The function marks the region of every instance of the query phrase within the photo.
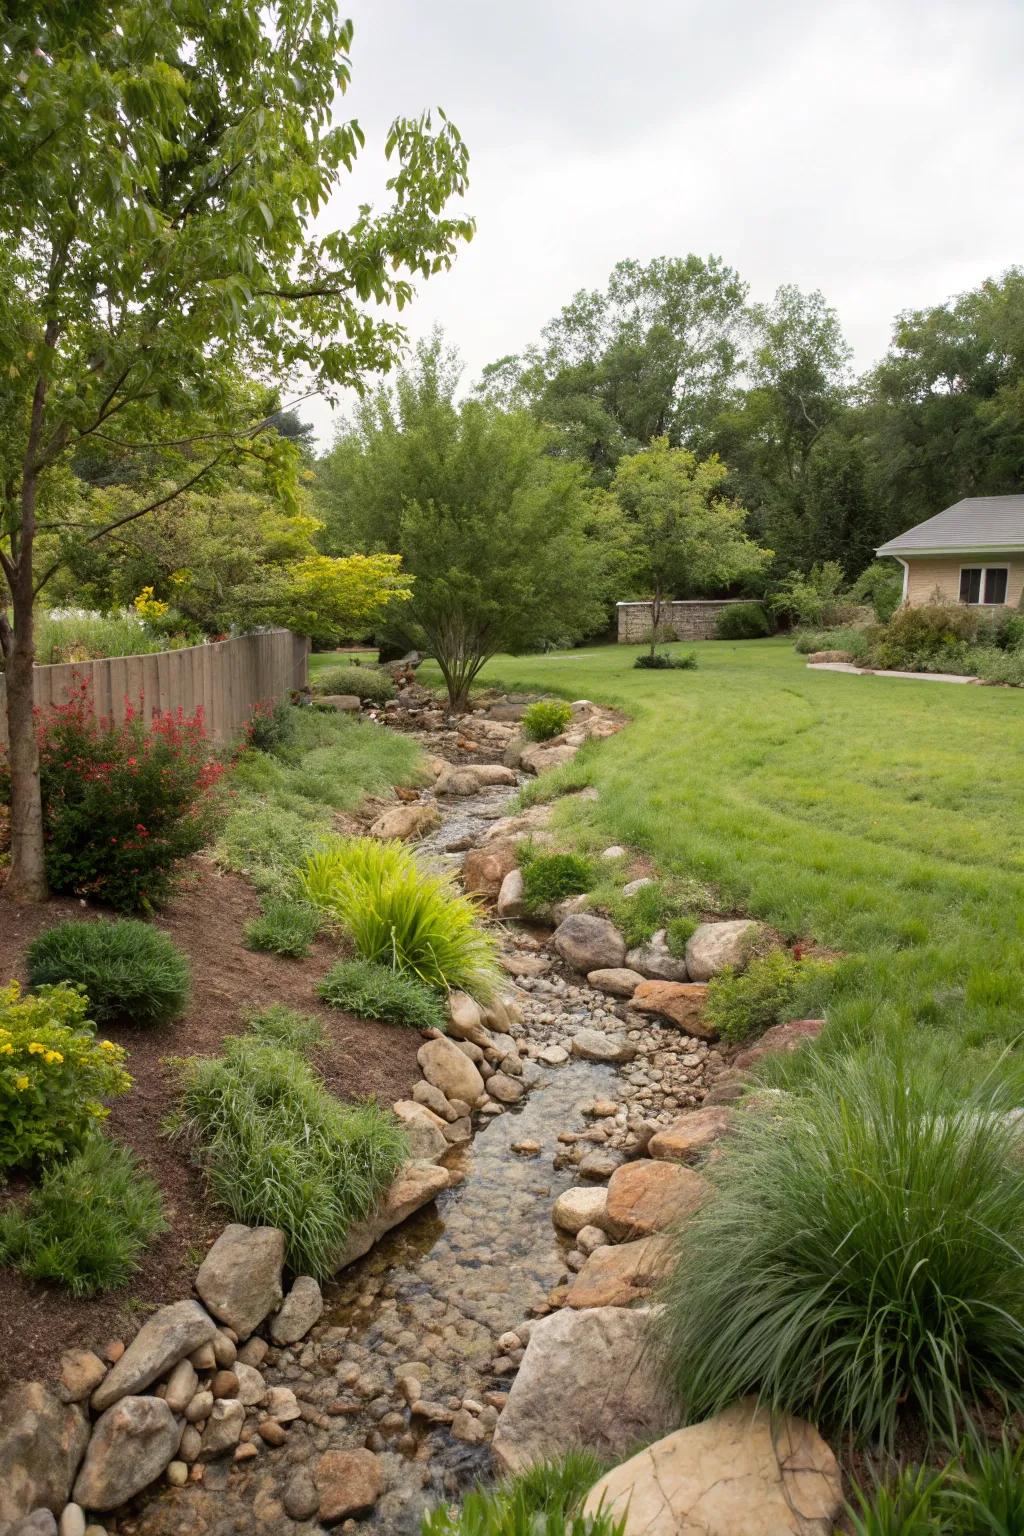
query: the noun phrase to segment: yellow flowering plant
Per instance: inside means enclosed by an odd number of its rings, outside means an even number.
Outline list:
[[[109,1112],[103,1101],[127,1091],[132,1082],[124,1066],[126,1050],[110,1041],[96,1039],[95,1028],[88,1016],[88,1000],[81,989],[65,984],[39,987],[35,993],[23,996],[18,982],[0,988],[0,1171],[53,1159],[81,1147]]]

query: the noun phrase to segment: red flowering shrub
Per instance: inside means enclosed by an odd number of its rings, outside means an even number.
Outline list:
[[[123,724],[97,715],[85,681],[65,704],[37,713],[45,839],[46,874],[52,890],[92,897],[122,911],[150,910],[168,899],[179,862],[210,841],[220,803],[214,788],[224,769],[210,754],[201,709],[189,717],[181,710],[155,715],[147,727],[140,706],[128,705]],[[0,759],[0,800],[7,799],[6,764]]]

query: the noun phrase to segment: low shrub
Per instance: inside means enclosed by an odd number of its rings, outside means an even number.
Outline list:
[[[156,715],[147,728],[140,711],[130,707],[122,724],[96,715],[85,682],[67,703],[39,715],[38,730],[45,839],[45,869],[51,890],[95,898],[119,910],[150,910],[166,902],[181,862],[208,842],[218,818],[219,800],[213,789],[224,769],[209,753],[201,712]],[[0,756],[0,801],[9,800],[9,770]]]
[[[250,1011],[246,1016],[246,1023],[249,1034],[263,1041],[284,1045],[301,1052],[308,1050],[322,1042],[323,1033],[320,1021],[312,1015],[305,1015],[282,1004],[274,1003],[265,1008]]]
[[[256,1038],[241,1036],[227,1040],[221,1058],[194,1058],[186,1064],[184,1086],[184,1129],[191,1138],[215,1196],[239,1223],[280,1227],[285,1233],[287,1263],[292,1270],[323,1280],[333,1274],[351,1224],[369,1215],[408,1155],[407,1139],[396,1121],[373,1103],[347,1105],[334,1098],[296,1050]]]
[[[139,1266],[138,1259],[155,1236],[167,1230],[160,1189],[128,1149],[97,1135],[69,1159],[46,1169],[39,1183],[24,1200],[0,1212],[0,1264],[8,1264],[34,1280],[57,1282],[78,1298],[123,1286]]]
[[[308,904],[284,897],[267,899],[259,916],[245,924],[244,941],[248,948],[294,958],[307,956],[321,925],[320,915]]]
[[[48,1161],[82,1148],[109,1111],[102,1101],[127,1091],[132,1082],[124,1067],[125,1050],[109,1041],[97,1041],[88,1016],[88,1001],[80,991],[64,984],[40,987],[34,995],[22,997],[17,982],[0,989],[0,1170]]]
[[[680,670],[693,670],[697,668],[698,662],[696,653],[691,651],[674,656],[666,652],[645,653],[636,657],[633,663],[634,668],[640,669],[661,670],[671,669]]]
[[[535,741],[550,740],[563,732],[572,720],[571,706],[565,701],[553,699],[541,699],[530,704],[525,711],[522,720],[523,733],[529,739]]]
[[[443,991],[461,989],[483,1000],[492,995],[497,981],[495,938],[481,926],[481,910],[471,899],[456,892],[447,877],[423,872],[410,851],[398,842],[364,838],[338,840],[312,856],[299,874],[299,883],[308,902],[337,919],[351,937],[359,956],[416,978],[428,986]]]
[[[868,630],[843,628],[824,630],[798,630],[794,638],[794,645],[797,652],[805,655],[823,651],[843,651],[849,653],[856,661],[865,658],[870,648],[872,632]]]
[[[989,682],[1024,688],[1024,649],[1003,650],[987,646],[971,648],[964,656],[964,670],[969,674],[980,677]]]
[[[868,659],[873,667],[891,670],[959,670],[965,652],[977,638],[979,624],[978,612],[966,604],[937,603],[925,605],[901,607],[873,636]]]
[[[352,665],[325,669],[316,676],[313,683],[314,693],[320,696],[333,695],[353,695],[364,701],[382,704],[394,698],[396,694],[395,684],[387,673],[370,666]]]
[[[715,1193],[679,1232],[674,1269],[664,1289],[664,1360],[688,1421],[705,1417],[747,1393],[758,1393],[771,1408],[806,1415],[826,1432],[891,1449],[905,1415],[917,1423],[931,1446],[998,1402],[1006,1415],[1024,1406],[1024,1180],[1020,1178],[1021,1129],[1005,1115],[1011,1096],[993,1081],[937,1109],[931,1074],[918,1074],[901,1056],[880,1052],[822,1063],[800,1094],[785,1096],[766,1111],[740,1116],[721,1157],[705,1169]]]
[[[739,1043],[763,1034],[768,1028],[787,1019],[805,1016],[811,999],[819,1008],[832,967],[821,962],[797,960],[788,950],[776,948],[763,955],[755,955],[738,975],[728,971],[711,979],[708,985],[706,1017],[723,1038],[733,1043]]]
[[[135,919],[66,921],[42,933],[29,946],[26,958],[29,983],[34,987],[65,982],[80,986],[88,997],[89,1015],[97,1025],[126,1024],[150,1027],[162,1025],[184,1013],[191,985],[188,960],[165,933],[147,923]]]
[[[699,919],[688,916],[678,916],[669,920],[665,927],[666,946],[670,954],[677,958],[681,959],[685,956],[686,946],[699,925]]]
[[[734,603],[724,607],[717,617],[715,625],[715,638],[722,640],[740,640],[766,638],[773,634],[772,625],[762,604],[755,602],[743,603]]]
[[[894,1479],[869,1491],[857,1490],[857,1510],[849,1510],[854,1536],[1021,1536],[1024,1531],[1024,1441],[1014,1445],[1004,1430],[1001,1441],[992,1446],[970,1436],[962,1450],[944,1468],[905,1466]]]
[[[412,976],[402,974],[387,966],[363,958],[338,962],[317,986],[317,993],[331,1006],[343,1009],[359,1017],[403,1025],[422,1030],[432,1028],[445,1031],[448,1021],[447,1013],[437,991]]]
[[[878,621],[883,624],[891,617],[902,600],[903,571],[890,561],[874,561],[857,577],[848,594],[855,602],[870,604]]]
[[[584,1518],[580,1511],[590,1489],[606,1469],[590,1451],[574,1449],[558,1460],[541,1463],[516,1476],[468,1492],[457,1509],[437,1508],[423,1517],[420,1536],[624,1536],[625,1515],[614,1519],[606,1513]]]
[[[672,915],[672,903],[663,885],[659,881],[643,886],[628,898],[619,891],[608,902],[609,916],[622,933],[628,948],[634,948],[646,943],[653,937],[654,933],[665,927]]]
[[[275,704],[261,704],[256,706],[246,726],[245,733],[245,745],[251,749],[267,752],[275,752],[295,741],[297,710],[285,700]]]
[[[534,913],[544,910],[571,896],[583,893],[593,888],[596,878],[594,867],[590,860],[576,853],[554,853],[529,856],[523,865],[524,905],[529,912]]]

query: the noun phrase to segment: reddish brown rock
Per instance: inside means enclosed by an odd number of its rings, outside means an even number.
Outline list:
[[[594,1250],[568,1290],[565,1302],[572,1309],[608,1306],[627,1306],[648,1295],[671,1266],[671,1247],[663,1236],[658,1235],[635,1241],[601,1247]]]
[[[467,892],[492,902],[496,900],[504,878],[517,867],[515,844],[510,840],[499,840],[478,848],[471,849],[466,853],[462,869],[463,884]]]
[[[313,1474],[313,1481],[319,1497],[319,1520],[325,1524],[334,1524],[350,1516],[363,1513],[371,1509],[383,1491],[384,1477],[379,1459],[368,1449],[359,1448],[351,1450],[330,1450],[321,1455]]]
[[[708,1195],[708,1185],[699,1173],[673,1162],[642,1159],[623,1165],[612,1174],[607,1191],[607,1203],[602,1224],[610,1235],[619,1239],[643,1238],[664,1230],[680,1219],[692,1213]]]
[[[689,1035],[708,1040],[717,1039],[717,1033],[703,1018],[708,988],[704,983],[673,982],[658,980],[645,980],[636,988],[628,1007],[638,1012],[667,1019]]]
[[[735,1057],[733,1066],[741,1070],[747,1069],[764,1056],[773,1052],[793,1051],[818,1038],[825,1026],[825,1019],[803,1019],[788,1021],[774,1026],[768,1030],[754,1043]]]
[[[651,1158],[675,1163],[691,1163],[697,1161],[720,1138],[729,1132],[731,1120],[730,1110],[723,1106],[712,1105],[700,1108],[682,1115],[654,1135],[647,1146]]]

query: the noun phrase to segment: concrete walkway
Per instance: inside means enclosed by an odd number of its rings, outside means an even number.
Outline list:
[[[916,672],[861,668],[848,662],[807,663],[808,670],[819,670],[889,678],[898,678],[919,681],[933,681],[960,684],[981,684],[983,680],[977,677],[954,674]]]

